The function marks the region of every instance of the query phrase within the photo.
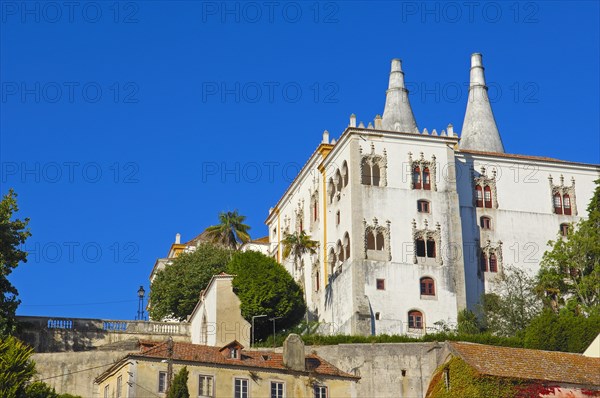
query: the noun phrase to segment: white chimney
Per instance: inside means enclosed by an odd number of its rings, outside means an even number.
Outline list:
[[[322,144],[329,144],[329,133],[326,129],[323,133]]]
[[[356,127],[356,116],[355,114],[351,114],[350,116],[350,120],[349,127]]]
[[[175,244],[180,244],[181,238],[181,237],[180,233],[177,233],[175,239]]]

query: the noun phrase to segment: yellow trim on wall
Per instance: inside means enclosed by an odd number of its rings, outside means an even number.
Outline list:
[[[327,204],[326,181],[325,168],[320,164],[319,169],[322,175],[322,185],[323,197],[322,201],[323,205],[323,226],[322,224],[323,232],[323,262],[324,270],[323,274],[324,278],[324,282],[323,286],[327,286],[328,277],[327,256]]]

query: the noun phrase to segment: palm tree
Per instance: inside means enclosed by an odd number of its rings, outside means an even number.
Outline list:
[[[233,249],[238,249],[239,244],[248,242],[251,239],[248,231],[251,227],[243,223],[247,216],[240,215],[236,209],[232,212],[228,211],[219,213],[219,224],[207,227],[205,231],[208,238],[214,243],[220,244]]]
[[[294,263],[296,272],[300,268],[299,261],[304,254],[315,254],[318,246],[318,242],[310,239],[310,237],[303,231],[302,231],[291,234],[286,233],[282,241],[283,247],[283,257],[286,258],[293,254]]]

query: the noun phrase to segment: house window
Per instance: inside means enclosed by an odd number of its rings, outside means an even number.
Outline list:
[[[249,383],[248,379],[235,378],[234,385],[234,398],[248,398],[249,396]]]
[[[427,248],[427,257],[431,258],[435,258],[436,256],[436,244],[434,239],[430,238],[427,241],[426,250]]]
[[[344,256],[345,252],[341,242],[339,239],[337,242],[337,250],[339,261],[341,262],[345,261],[345,257]]]
[[[375,320],[380,320],[380,312],[376,312],[375,315]]]
[[[341,190],[343,182],[342,177],[338,169],[336,172],[335,178],[336,192],[341,192]]]
[[[347,232],[344,237],[345,256],[346,259],[349,259],[350,255],[350,249],[349,236]]]
[[[371,173],[371,166],[370,166],[367,158],[363,158],[361,164],[362,168],[361,183],[364,185],[371,185],[372,180]]]
[[[345,188],[348,184],[349,177],[348,172],[348,168],[347,163],[345,160],[342,166],[343,188],[344,186]]]
[[[567,215],[571,215],[571,203],[570,198],[568,194],[565,194],[563,197],[563,204],[564,214]]]
[[[160,393],[164,393],[166,392],[167,372],[164,372],[160,371],[158,377],[158,392]]]
[[[332,274],[334,270],[337,260],[335,252],[333,248],[331,248],[329,252],[329,262],[330,268],[329,273]]]
[[[319,385],[315,384],[314,387],[314,398],[329,398],[328,395],[328,387],[323,385]]]
[[[313,204],[313,221],[317,221],[318,219],[318,199],[315,198]]]
[[[198,389],[200,398],[201,397],[213,397],[214,393],[214,381],[213,376],[201,375],[199,375],[199,387]]]
[[[385,290],[385,279],[376,279],[376,284],[377,290]]]
[[[282,382],[271,382],[271,392],[270,397],[273,398],[284,398],[285,388],[284,383]]]
[[[483,206],[483,191],[482,187],[478,185],[477,187],[476,185],[476,207],[482,208]]]
[[[564,223],[560,225],[560,233],[561,235],[566,237],[568,235],[569,229],[569,224],[565,223]]]
[[[335,186],[332,178],[330,178],[329,181],[329,188],[328,186],[329,194],[329,202],[332,203],[335,196]]]
[[[238,359],[238,349],[234,347],[233,346],[230,350],[230,358],[233,359]]]
[[[436,295],[435,294],[435,286],[433,278],[425,277],[420,279],[420,287],[421,295],[432,296]]]
[[[416,189],[421,189],[421,173],[420,168],[419,166],[415,166],[413,169],[412,180],[413,178],[413,188]]]
[[[371,234],[370,231],[367,235],[367,249],[370,250],[375,250],[375,237],[372,232]]]
[[[426,256],[425,243],[424,239],[420,238],[416,240],[417,256],[418,257],[424,257]]]
[[[109,385],[106,385],[104,388],[104,398],[109,398]]]
[[[319,291],[320,289],[320,275],[319,271],[316,271],[315,280],[315,287],[316,291]]]
[[[491,218],[486,216],[482,216],[480,219],[480,223],[481,229],[487,230],[491,229]]]
[[[379,165],[375,164],[372,167],[372,174],[373,180],[372,185],[377,186],[381,185],[380,184],[380,170]]]
[[[485,208],[492,208],[492,197],[491,188],[488,186],[487,185],[484,189],[484,200]]]
[[[497,266],[497,260],[496,255],[492,253],[489,257],[489,271],[494,273],[498,271]]]
[[[378,232],[376,235],[376,250],[380,250],[380,251],[384,250],[385,245],[384,236],[382,232]]]
[[[562,204],[561,197],[559,193],[556,193],[554,196],[554,210],[555,214],[562,214]]]
[[[486,254],[482,252],[480,258],[480,267],[482,272],[487,272],[488,270],[487,258]]]
[[[423,189],[425,190],[429,190],[431,189],[431,185],[429,168],[425,167],[423,171]]]
[[[419,311],[413,310],[408,313],[408,316],[409,328],[418,329],[423,329],[423,316],[421,312]]]
[[[117,379],[116,392],[116,396],[117,398],[121,398],[122,396],[122,377],[120,374]]]
[[[341,220],[341,215],[339,209],[336,213],[336,225],[339,225]]]
[[[430,211],[430,206],[428,201],[426,200],[418,200],[417,202],[417,206],[418,212],[423,213],[429,213]]]

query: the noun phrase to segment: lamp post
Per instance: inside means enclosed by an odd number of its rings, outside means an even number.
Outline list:
[[[136,319],[139,320],[144,320],[144,309],[143,304],[145,292],[143,286],[140,286],[137,292],[139,300],[138,305],[138,310]]]
[[[275,320],[283,318],[281,317],[275,317],[268,320],[271,320],[273,323],[273,345],[274,349],[276,347],[275,336],[276,332],[275,325]]]
[[[255,324],[254,322],[256,318],[266,317],[269,315],[258,315],[252,317],[252,321],[251,340],[251,348],[254,344],[255,328]]]

